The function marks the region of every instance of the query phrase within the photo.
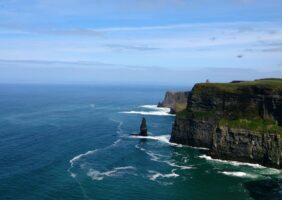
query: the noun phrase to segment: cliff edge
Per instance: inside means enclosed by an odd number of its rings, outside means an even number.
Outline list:
[[[162,102],[158,103],[158,107],[167,107],[171,109],[171,114],[174,114],[181,111],[186,109],[187,105],[188,98],[189,92],[175,92],[170,91],[166,92],[164,100]]]
[[[213,158],[217,158],[229,160],[234,160],[246,162],[257,163],[267,166],[278,168],[282,168],[282,79],[261,79],[253,81],[224,83],[208,83],[196,84],[188,96],[188,105],[186,109],[177,113],[170,140],[171,142],[189,145],[199,147],[205,147],[210,149],[209,153]]]

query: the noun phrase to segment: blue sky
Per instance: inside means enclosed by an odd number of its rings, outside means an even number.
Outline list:
[[[84,84],[145,84],[186,85],[204,81],[209,78],[212,82],[269,77],[282,77],[282,0],[276,0],[110,0],[0,0],[0,83],[61,83]]]

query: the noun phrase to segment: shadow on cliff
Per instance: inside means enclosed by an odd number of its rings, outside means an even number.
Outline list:
[[[281,200],[282,198],[282,179],[272,179],[270,180],[265,180],[253,181],[245,183],[245,186],[249,192],[251,197],[255,200]]]

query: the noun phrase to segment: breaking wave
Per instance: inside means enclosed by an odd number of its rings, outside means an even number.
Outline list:
[[[156,141],[162,142],[168,144],[172,146],[179,147],[185,147],[194,149],[207,150],[208,150],[208,148],[198,147],[193,147],[188,145],[184,145],[170,142],[170,135],[166,135],[154,136],[143,136],[134,135],[130,136],[130,138],[145,139],[158,140]]]
[[[229,176],[239,177],[246,178],[255,178],[259,177],[257,175],[253,175],[248,173],[242,172],[234,172],[222,171],[224,172],[219,172],[219,173]]]
[[[173,171],[172,169],[171,173],[166,174],[162,174],[162,173],[150,170],[148,172],[152,174],[148,176],[150,180],[155,181],[156,179],[165,178],[174,178],[179,177],[179,174],[176,174],[174,169]]]
[[[200,158],[212,161],[223,163],[230,164],[236,166],[249,166],[255,168],[262,168],[260,169],[267,168],[263,166],[258,164],[247,163],[235,161],[229,161],[217,159],[214,159],[209,156],[205,155],[202,155],[198,157]]]
[[[138,111],[127,111],[121,112],[119,113],[130,114],[136,114],[145,115],[162,116],[175,116],[174,114],[170,114],[170,108],[158,107],[156,106],[158,105],[144,105],[142,106],[139,107],[142,108],[148,109],[145,111],[144,110]],[[147,110],[148,110],[149,110],[148,112]]]
[[[154,136],[143,136],[134,135],[130,136],[130,138],[145,139],[156,140],[162,142],[162,143],[171,144],[169,141],[170,137],[170,135],[166,135]]]

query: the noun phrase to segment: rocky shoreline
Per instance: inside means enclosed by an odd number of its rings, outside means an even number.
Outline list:
[[[266,79],[247,82],[236,82],[224,84],[208,83],[196,84],[188,95],[186,108],[176,113],[176,118],[172,130],[170,142],[199,147],[210,148],[209,153],[211,157],[215,158],[245,162],[256,163],[269,167],[282,168],[282,79]]]

